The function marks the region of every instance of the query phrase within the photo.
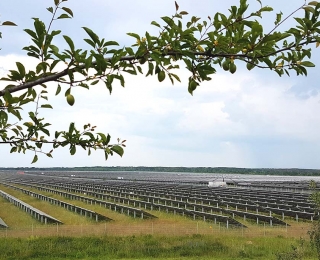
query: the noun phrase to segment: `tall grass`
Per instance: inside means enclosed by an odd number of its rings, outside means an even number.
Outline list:
[[[147,235],[118,237],[112,236],[71,238],[73,237],[53,237],[41,238],[33,237],[26,239],[20,239],[4,238],[0,239],[0,259],[88,259],[193,259],[276,259],[277,252],[284,252],[290,249],[291,245],[299,245],[299,241],[294,239],[287,239],[282,237],[270,238],[255,238],[251,240],[244,240],[238,237],[232,239],[223,236],[217,238],[207,235],[198,235],[194,234],[189,236],[157,236]],[[304,259],[315,259],[315,255],[309,245],[305,243],[301,249]]]

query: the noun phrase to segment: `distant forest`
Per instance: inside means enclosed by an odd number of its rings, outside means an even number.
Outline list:
[[[93,167],[62,167],[40,168],[35,167],[9,168],[0,168],[0,170],[27,171],[136,171],[141,172],[145,171],[150,172],[170,172],[203,173],[234,174],[241,174],[264,175],[280,175],[303,176],[320,176],[320,169],[306,169],[290,168],[286,169],[284,168],[280,169],[276,168],[246,168],[224,167],[150,167],[142,166],[134,167],[129,166],[125,167],[121,166],[110,167],[100,166],[95,166]]]

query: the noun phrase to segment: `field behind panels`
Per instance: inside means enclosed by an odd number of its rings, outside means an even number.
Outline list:
[[[23,174],[0,172],[0,191],[13,197],[50,216],[60,222],[42,221],[41,213],[31,213],[25,208],[18,207],[11,203],[5,197],[0,197],[0,217],[5,225],[0,231],[0,236],[61,235],[108,234],[126,235],[137,234],[218,234],[222,232],[236,232],[243,235],[263,236],[267,234],[290,236],[304,236],[312,221],[319,217],[313,205],[309,200],[308,179],[297,180],[272,177],[273,181],[261,177],[248,179],[237,177],[209,175],[174,173],[138,173],[116,172],[112,173],[90,172],[30,172]],[[209,188],[205,184],[212,180],[227,181],[228,187]]]

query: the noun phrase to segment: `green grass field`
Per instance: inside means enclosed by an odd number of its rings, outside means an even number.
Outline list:
[[[303,255],[303,259],[316,259],[316,255],[305,240],[288,239],[283,237],[270,237],[246,239],[239,237],[222,236],[218,238],[208,235],[195,235],[175,236],[163,236],[149,235],[127,236],[120,237],[116,236],[64,237],[60,236],[56,237],[36,237],[32,236],[28,238],[0,238],[0,259],[89,259],[277,259],[277,253],[281,252],[283,253],[292,251],[292,246],[297,247],[298,252]]]
[[[140,235],[136,236],[102,236],[66,237],[62,236],[50,237],[36,237],[32,236],[28,238],[0,238],[0,259],[90,259],[200,259],[277,259],[277,254],[281,253],[292,252],[292,246],[297,247],[298,254],[303,255],[303,259],[316,259],[315,254],[306,241],[302,240],[290,239],[282,237],[270,237],[246,239],[239,237],[222,236],[218,238],[207,235],[162,236],[150,235]]]

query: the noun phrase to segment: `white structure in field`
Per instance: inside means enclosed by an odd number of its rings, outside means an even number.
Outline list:
[[[226,182],[222,181],[213,181],[208,183],[208,187],[225,187],[227,186]]]

